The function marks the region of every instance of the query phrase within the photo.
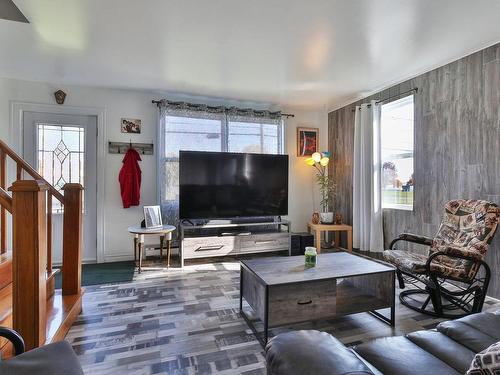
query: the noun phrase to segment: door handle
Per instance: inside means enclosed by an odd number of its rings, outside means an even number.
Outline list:
[[[207,246],[203,247],[203,246],[198,247],[195,251],[213,251],[222,249],[224,245],[215,245],[213,246]]]

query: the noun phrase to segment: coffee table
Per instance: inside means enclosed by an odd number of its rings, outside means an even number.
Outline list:
[[[384,262],[346,252],[319,254],[316,267],[306,269],[303,256],[261,258],[241,261],[240,276],[240,312],[263,347],[268,341],[269,328],[322,319],[327,319],[354,313],[368,312],[392,326],[395,322],[395,267]],[[243,309],[243,298],[253,310],[253,315],[261,320],[265,330],[259,334],[252,319]],[[376,310],[390,308],[390,315],[388,318]]]

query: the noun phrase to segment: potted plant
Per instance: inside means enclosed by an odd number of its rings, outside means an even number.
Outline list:
[[[330,156],[330,152],[315,152],[310,158],[306,159],[306,163],[311,166],[315,167],[317,171],[316,178],[321,194],[321,200],[320,204],[322,212],[320,214],[321,223],[330,224],[334,222],[334,214],[329,210],[331,206],[331,201],[335,194],[335,189],[336,187],[332,177],[327,174],[327,167],[329,163]]]

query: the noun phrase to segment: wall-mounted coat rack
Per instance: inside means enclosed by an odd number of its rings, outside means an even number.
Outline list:
[[[143,143],[121,142],[116,142],[108,141],[108,152],[111,154],[125,154],[130,147],[134,148],[139,154],[144,155],[154,155],[154,143]]]

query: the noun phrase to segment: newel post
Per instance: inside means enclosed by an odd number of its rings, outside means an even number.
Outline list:
[[[18,180],[9,189],[12,193],[13,258],[13,328],[19,332],[24,339],[26,346],[28,350],[44,344],[46,339],[46,235],[47,231],[46,224],[46,191],[48,187],[45,182],[34,180]]]
[[[81,269],[82,247],[83,225],[82,217],[83,207],[83,188],[81,184],[75,183],[68,183],[63,186],[64,194],[63,238],[63,254],[62,277],[62,295],[68,295],[79,294],[81,291]]]

